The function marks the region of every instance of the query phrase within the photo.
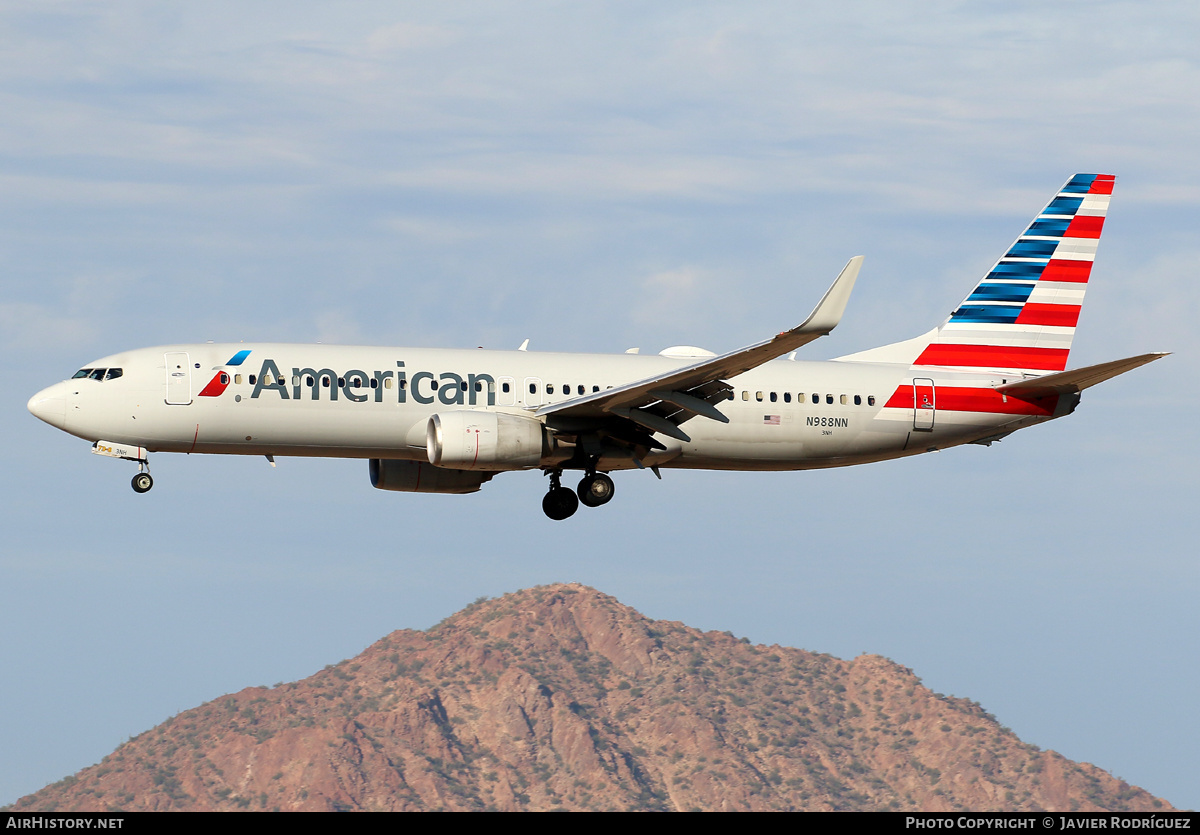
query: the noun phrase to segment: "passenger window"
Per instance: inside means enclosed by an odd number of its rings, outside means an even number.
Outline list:
[[[875,405],[875,397],[873,396],[868,396],[868,405],[873,406]]]
[[[220,383],[223,385],[228,385],[230,381],[229,375],[224,372],[220,372]]]
[[[778,396],[776,392],[770,392],[769,398],[771,402],[777,402],[778,398]]]
[[[378,388],[378,379],[372,377],[369,384],[370,388],[374,389]]]
[[[811,402],[814,404],[819,404],[820,400],[819,398],[819,394],[813,393],[811,396]]]
[[[848,400],[847,395],[841,394],[839,399],[840,405],[848,405]]]
[[[782,395],[785,403],[790,403],[791,401],[791,394],[790,392],[786,392]]]
[[[546,390],[547,394],[554,394],[554,388],[553,384],[549,384],[546,386]]]
[[[592,391],[595,392],[599,392],[600,389],[598,385],[593,385],[592,387]]]
[[[860,395],[855,395],[854,398],[854,404],[859,407],[862,403],[862,399]]]
[[[749,393],[747,390],[743,390],[742,393],[742,400],[744,401],[748,401],[749,399]]]
[[[123,374],[123,369],[119,368],[109,368],[104,379],[109,380],[120,378]],[[226,382],[228,381],[226,378]]]
[[[467,391],[468,389],[468,383],[467,381],[463,381],[460,386],[462,391]],[[476,389],[478,392],[478,382],[477,385],[477,389]]]
[[[258,377],[254,374],[250,374],[248,377],[248,381],[250,385],[255,385]]]
[[[502,391],[505,393],[509,393],[511,388],[510,383],[504,382],[502,385]]]
[[[327,376],[322,376],[322,386],[328,388],[330,387],[330,378]]]
[[[399,388],[402,390],[406,390],[407,386],[407,379],[399,379]]]
[[[389,390],[393,388],[393,379],[389,377],[384,379],[383,384],[385,389]]]
[[[243,376],[240,374],[235,374],[234,378],[235,384],[241,385],[243,382]]]
[[[306,385],[310,387],[314,387],[315,383],[314,378],[310,375],[306,375],[305,379]]]
[[[536,394],[536,384],[534,383],[530,383],[529,386],[529,393],[532,394]]]
[[[438,381],[434,380],[430,380],[430,386],[432,390],[437,390],[438,388]]]
[[[826,397],[826,403],[830,405],[832,405],[834,401],[833,399],[833,395],[831,394],[827,394]]]
[[[760,402],[764,400],[764,395],[762,391],[757,391],[756,394],[756,400]]]

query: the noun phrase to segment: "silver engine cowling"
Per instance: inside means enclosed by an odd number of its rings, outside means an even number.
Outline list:
[[[435,414],[428,420],[426,448],[429,462],[439,467],[461,470],[517,470],[537,467],[548,450],[549,442],[544,425],[534,418],[487,411],[457,410]]]

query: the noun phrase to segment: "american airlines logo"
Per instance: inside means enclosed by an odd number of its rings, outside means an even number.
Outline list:
[[[409,378],[403,361],[396,361],[397,370],[366,370],[352,369],[342,372],[327,368],[293,367],[289,376],[282,374],[274,359],[265,359],[255,382],[251,399],[260,398],[264,393],[278,396],[283,400],[299,401],[304,399],[337,401],[341,398],[353,402],[384,402],[385,397],[400,403],[407,403],[409,396],[415,403],[453,405],[495,405],[495,379],[489,374],[468,374],[464,376],[454,372],[440,372],[418,371]]]
[[[231,381],[230,375],[224,371],[219,371],[199,393],[201,397],[216,397],[223,393]],[[250,354],[251,350],[246,349],[238,351],[225,365],[236,367],[241,365]]]

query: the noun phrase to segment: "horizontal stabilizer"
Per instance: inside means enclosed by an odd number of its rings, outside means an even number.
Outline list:
[[[1085,389],[1168,355],[1169,351],[1147,354],[1025,380],[999,386],[995,389],[1004,394],[1024,399],[1044,397],[1048,395],[1077,393]]]

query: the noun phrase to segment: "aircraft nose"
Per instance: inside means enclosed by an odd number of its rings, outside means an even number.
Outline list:
[[[39,392],[29,399],[27,407],[32,414],[43,421],[58,428],[65,428],[66,400],[59,386],[53,386]]]

